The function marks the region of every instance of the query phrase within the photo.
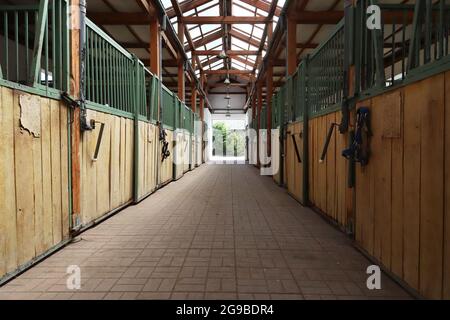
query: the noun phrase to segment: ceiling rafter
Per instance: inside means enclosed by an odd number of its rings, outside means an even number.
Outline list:
[[[183,10],[177,0],[171,0],[172,5],[177,17],[179,21],[178,23],[182,22],[183,14]],[[186,25],[184,25],[184,30],[186,38],[191,49],[192,50],[196,49],[195,48],[193,41],[190,35],[190,33]],[[198,56],[194,57],[193,55],[192,59],[196,61],[196,67],[194,68],[194,72],[197,67],[201,69],[202,71],[202,67],[199,59]]]

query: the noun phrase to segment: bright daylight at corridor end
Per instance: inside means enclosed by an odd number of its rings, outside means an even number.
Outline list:
[[[144,300],[163,313],[159,319],[248,316],[274,319],[290,308],[306,307],[313,300],[387,300],[450,300],[450,0],[12,0],[0,0],[0,300]]]

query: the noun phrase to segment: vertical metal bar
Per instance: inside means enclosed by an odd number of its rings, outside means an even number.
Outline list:
[[[86,50],[85,52],[86,56],[85,58],[86,64],[85,79],[86,83],[85,92],[86,98],[87,100],[91,100],[91,77],[90,79],[91,66],[89,56],[90,58],[90,39],[91,37],[90,32],[88,28],[86,28]]]
[[[8,80],[9,80],[9,39],[8,20],[8,11],[5,11],[4,14],[4,49],[5,69],[5,79]]]
[[[110,104],[110,97],[109,99],[110,91],[110,81],[109,77],[110,73],[109,54],[109,43],[105,42],[104,53],[104,58],[106,66],[105,69],[105,104]]]
[[[69,91],[70,85],[69,83],[70,79],[70,66],[71,60],[70,58],[71,54],[69,48],[69,35],[70,31],[69,10],[69,6],[66,0],[64,0],[62,4],[63,5],[62,16],[62,26],[61,30],[62,34],[62,57],[63,55],[62,64],[63,64],[62,71],[62,81],[64,82],[63,89],[65,91]]]
[[[373,42],[373,46],[375,53],[376,82],[377,87],[385,87],[385,74],[383,54],[383,42],[384,44],[383,32],[380,30],[373,30],[372,33],[374,34],[372,38]],[[376,5],[378,1],[371,0],[371,5]],[[383,30],[385,25],[383,24]]]
[[[395,43],[396,37],[396,24],[395,17],[394,15],[394,20],[392,26],[392,49],[391,74],[391,78],[392,82],[391,84],[393,87],[395,80],[395,65],[396,47],[396,41]]]
[[[120,75],[119,79],[120,83],[120,92],[119,90],[120,96],[120,108],[122,108],[123,109],[126,103],[124,91],[126,84],[124,80],[125,73],[127,72],[126,64],[127,64],[126,58],[121,54],[119,56]],[[137,69],[138,75],[136,78],[135,76],[135,81],[138,81],[139,78],[139,73]],[[137,86],[137,83],[134,84]],[[137,89],[138,88],[134,89],[137,90]]]
[[[105,105],[104,90],[104,66],[105,68],[104,61],[104,52],[103,47],[104,49],[104,44],[105,40],[103,38],[99,38],[100,43],[99,44],[99,48],[98,56],[100,60],[100,72],[99,70],[100,76],[100,85],[99,83],[100,89],[100,100],[101,104]]]
[[[420,11],[422,7],[422,1],[416,1],[415,3],[414,16],[413,22],[412,35],[410,41],[410,45],[408,59],[408,65],[407,72],[408,72],[417,66],[416,61],[416,55],[417,40],[419,37],[419,29]]]
[[[439,46],[438,51],[438,59],[440,59],[444,57],[444,34],[445,36],[444,27],[445,29],[444,22],[444,16],[445,4],[444,0],[440,0],[439,5],[439,28],[437,45]]]
[[[56,9],[55,7],[56,15],[56,40],[55,38],[56,46],[56,66],[57,64],[56,71],[57,75],[54,76],[57,81],[55,87],[59,89],[64,90],[63,79],[63,39],[62,41],[64,31],[62,23],[63,20],[62,15],[63,4],[64,0],[58,0],[56,3]]]
[[[42,53],[43,41],[47,23],[48,9],[48,0],[41,0],[40,3],[39,12],[36,27],[35,41],[34,45],[33,56],[32,68],[31,69],[33,73],[29,80],[30,84],[34,85],[34,84],[38,83],[40,76],[40,64]]]
[[[134,101],[135,101],[134,106],[134,189],[134,201],[136,204],[139,200],[139,135],[139,108],[137,107],[139,92],[138,86],[135,86]],[[134,61],[134,77],[136,82],[138,82],[139,74],[139,64],[137,59],[135,57]]]
[[[58,84],[57,75],[57,70],[56,66],[57,62],[56,53],[56,47],[57,43],[56,38],[56,15],[55,0],[52,0],[52,5],[51,9],[52,13],[51,17],[52,23],[52,43],[51,41],[52,47],[52,77],[53,83],[52,87],[57,89],[57,82]]]
[[[19,82],[20,80],[20,73],[19,64],[20,66],[19,59],[19,15],[18,11],[14,11],[14,25],[15,31],[14,29],[15,37],[15,53],[16,77],[16,81]]]
[[[100,68],[99,49],[99,35],[95,34],[95,48],[94,52],[95,58],[95,86],[96,98],[95,102],[100,103],[101,103],[100,90],[100,73],[99,66]]]
[[[402,40],[402,80],[406,79],[405,78],[406,66],[406,37],[407,17],[407,11],[405,10],[403,10],[403,21]],[[410,41],[410,45],[412,45],[412,44]]]
[[[49,86],[49,28],[48,23],[46,23],[45,28],[45,61],[45,85],[47,89]]]
[[[117,50],[114,50],[114,64],[113,62],[114,68],[114,108],[115,108],[119,109],[120,107],[118,102],[119,84],[118,67],[117,54],[118,56]]]
[[[24,16],[25,36],[25,61],[26,75],[26,79],[28,79],[30,73],[29,66],[29,15],[28,11],[25,11]]]
[[[432,25],[432,7],[431,0],[426,0],[425,23],[425,39],[424,60],[424,64],[426,64],[430,62],[431,58],[431,47]]]

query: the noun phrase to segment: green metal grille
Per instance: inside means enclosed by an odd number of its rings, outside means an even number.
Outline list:
[[[162,121],[165,126],[171,129],[175,129],[175,95],[168,89],[163,85],[162,88],[162,111],[163,121]]]
[[[66,0],[42,0],[36,5],[16,5],[0,6],[0,37],[3,41],[0,45],[0,79],[31,87],[68,91],[70,66],[69,47],[68,8]]]
[[[415,1],[415,4],[384,4],[374,0],[359,0],[355,12],[355,31],[356,81],[356,88],[359,93],[376,89],[381,90],[396,85],[414,78],[430,69],[439,69],[438,66],[446,66],[440,70],[448,69],[449,61],[450,0],[435,1],[427,0]],[[366,26],[368,5],[378,4],[385,16],[389,16],[392,18],[382,20],[381,30],[369,30]]]
[[[323,43],[320,47],[316,49],[309,60],[307,85],[308,91],[308,105],[311,116],[320,115],[334,109],[339,106],[343,99],[344,69],[344,19],[337,26],[336,30],[327,41]]]
[[[137,86],[137,78],[143,78],[141,74],[145,71],[141,67],[136,76],[136,62],[132,55],[120,46],[93,23],[87,19],[86,42],[86,68],[85,95],[88,102],[94,103],[130,113],[134,113],[136,85]]]

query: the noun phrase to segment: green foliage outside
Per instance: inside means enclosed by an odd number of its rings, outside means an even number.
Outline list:
[[[241,130],[231,130],[227,124],[223,122],[218,122],[213,125],[213,156],[241,157],[245,157],[245,131]]]

